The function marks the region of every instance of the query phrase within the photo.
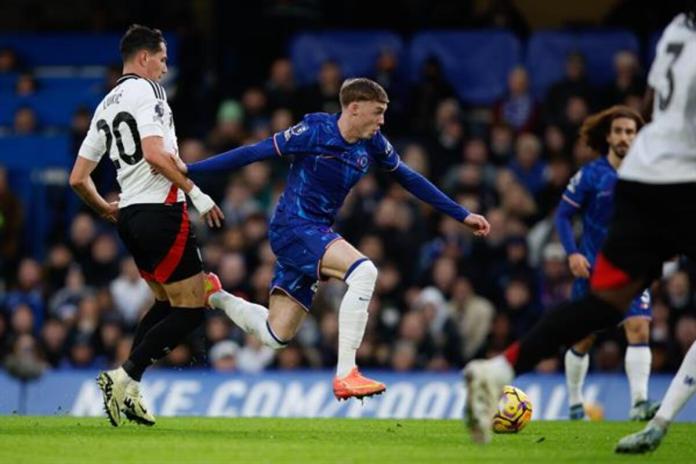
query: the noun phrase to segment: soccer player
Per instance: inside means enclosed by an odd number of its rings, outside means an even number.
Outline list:
[[[167,71],[167,51],[164,39],[159,30],[133,24],[127,31],[119,44],[123,62],[123,74],[115,88],[107,94],[96,109],[87,135],[80,148],[70,178],[70,185],[84,201],[104,218],[116,224],[120,236],[137,263],[140,272],[154,293],[155,303],[137,326],[131,352],[127,361],[118,369],[102,372],[97,380],[103,395],[105,410],[113,427],[120,425],[122,412],[129,420],[152,426],[156,421],[143,405],[139,391],[139,383],[145,369],[170,351],[203,321],[205,305],[205,282],[200,255],[189,219],[185,198],[187,193],[197,211],[204,216],[210,226],[220,226],[223,215],[213,201],[179,171],[173,160],[178,151],[173,118],[164,90],[157,82]],[[121,192],[119,202],[108,203],[97,191],[90,175],[105,154],[115,165]]]
[[[679,370],[669,386],[661,405],[654,418],[640,431],[622,438],[618,443],[615,450],[619,453],[642,453],[656,449],[664,437],[672,420],[688,401],[696,392],[696,343],[693,343],[685,356]]]
[[[559,236],[568,256],[570,271],[576,278],[573,287],[573,298],[577,299],[587,294],[589,285],[588,279],[597,254],[606,237],[608,224],[613,208],[613,192],[617,177],[617,171],[637,133],[643,125],[643,119],[638,113],[625,106],[615,106],[587,118],[580,130],[580,134],[589,147],[597,152],[607,154],[581,168],[570,181],[558,206],[555,220]],[[629,416],[632,420],[650,420],[654,415],[660,403],[648,401],[647,395],[651,361],[651,352],[649,346],[649,330],[651,317],[650,294],[647,288],[641,295],[634,299],[623,321],[623,326],[629,346],[625,355],[625,368],[629,381],[631,400]],[[582,389],[589,365],[588,353],[594,342],[595,336],[590,335],[567,350],[565,356],[565,372],[569,396],[570,420],[584,419]],[[583,220],[583,232],[578,249],[574,240],[572,217],[581,212]]]
[[[445,195],[426,179],[403,163],[390,143],[380,132],[388,102],[387,94],[379,84],[366,78],[345,80],[340,90],[341,114],[314,113],[306,115],[299,124],[253,145],[241,147],[189,166],[188,172],[216,169],[234,169],[256,161],[277,157],[292,160],[287,184],[270,222],[269,237],[271,246],[277,257],[268,309],[222,291],[210,292],[209,304],[224,311],[245,332],[254,334],[266,345],[276,349],[283,348],[296,333],[311,306],[317,281],[333,277],[344,280],[348,287],[339,309],[339,334],[338,361],[332,389],[337,399],[362,398],[383,392],[386,385],[361,375],[356,366],[355,356],[364,334],[368,317],[368,308],[377,278],[377,269],[373,263],[332,229],[336,214],[353,186],[374,166],[389,172],[406,189],[441,212],[449,215],[473,230],[475,235],[485,236],[491,227],[483,216],[470,213]],[[221,288],[216,276],[209,276],[216,290]]]
[[[619,179],[615,188],[615,204],[607,238],[596,260],[590,279],[591,292],[583,298],[563,304],[547,313],[521,340],[511,345],[504,354],[489,360],[470,361],[463,372],[468,391],[465,410],[467,425],[475,441],[486,442],[490,440],[491,418],[502,387],[512,381],[514,376],[529,371],[542,359],[556,352],[562,345],[569,346],[592,333],[613,326],[622,320],[632,301],[653,279],[659,277],[663,262],[678,254],[696,258],[696,178],[696,134],[693,122],[696,105],[692,90],[696,80],[696,61],[688,58],[696,52],[696,6],[692,1],[682,14],[677,15],[665,30],[658,44],[656,56],[649,73],[648,82],[654,97],[652,120],[638,134],[618,172]]]

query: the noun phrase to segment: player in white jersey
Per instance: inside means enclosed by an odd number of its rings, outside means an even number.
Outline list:
[[[485,442],[490,439],[491,418],[503,386],[510,383],[514,376],[530,371],[542,359],[556,353],[562,345],[569,346],[593,332],[613,326],[622,320],[633,298],[661,274],[662,263],[677,255],[684,255],[696,260],[696,133],[696,23],[696,2],[690,2],[690,7],[672,21],[659,41],[656,57],[649,74],[649,83],[654,93],[652,120],[637,136],[619,170],[615,193],[614,215],[611,221],[607,238],[598,256],[590,279],[591,291],[587,296],[551,310],[518,342],[513,343],[502,355],[492,359],[472,361],[463,371],[467,385],[466,420],[475,441]],[[643,431],[620,442],[616,452],[642,452],[656,448],[675,413],[696,390],[696,355],[692,347],[655,417]]]
[[[139,390],[139,382],[145,369],[170,351],[203,321],[205,304],[205,284],[201,258],[189,219],[185,196],[189,197],[197,211],[205,218],[210,226],[220,227],[223,215],[214,202],[179,171],[176,166],[178,151],[173,118],[164,90],[157,81],[167,72],[167,55],[166,44],[160,30],[133,24],[122,38],[120,48],[124,64],[122,77],[96,109],[87,135],[81,146],[70,177],[70,184],[82,199],[104,218],[117,224],[118,232],[155,296],[155,303],[137,326],[129,359],[117,369],[100,373],[97,382],[103,394],[105,410],[112,425],[120,426],[122,413],[130,420],[146,425],[154,425],[155,419],[143,405]],[[105,154],[116,167],[118,181],[122,190],[119,202],[108,203],[97,191],[90,175]]]

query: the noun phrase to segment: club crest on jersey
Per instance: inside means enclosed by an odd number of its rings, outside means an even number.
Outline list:
[[[155,114],[153,117],[153,121],[158,122],[163,125],[166,123],[164,123],[164,119],[165,111],[164,104],[162,101],[158,101],[154,109]]]
[[[364,168],[366,167],[368,163],[368,159],[367,156],[359,156],[357,160],[358,165],[362,168]]]
[[[303,133],[308,130],[308,127],[304,122],[297,124],[284,131],[284,137],[286,142],[293,136],[297,136]]]

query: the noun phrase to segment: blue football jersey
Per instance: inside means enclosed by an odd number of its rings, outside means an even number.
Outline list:
[[[343,138],[338,129],[338,114],[314,113],[305,116],[300,123],[284,131],[274,134],[273,141],[277,154],[282,157],[291,157],[291,162],[286,187],[280,199],[270,225],[285,225],[300,221],[331,225],[350,190],[368,171],[372,165],[387,171],[396,170],[400,161],[398,155],[389,142],[379,131],[372,139],[349,143]]]
[[[618,178],[617,172],[608,161],[606,157],[602,157],[587,164],[576,173],[570,181],[563,195],[563,200],[573,205],[581,211],[583,230],[578,249],[588,260],[592,266],[607,236],[609,221],[613,212],[613,202],[614,188]]]

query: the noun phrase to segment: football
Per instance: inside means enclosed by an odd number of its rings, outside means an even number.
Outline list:
[[[497,409],[493,419],[492,427],[494,432],[499,433],[517,433],[525,427],[532,418],[532,403],[523,391],[513,386],[505,386],[499,401]]]

